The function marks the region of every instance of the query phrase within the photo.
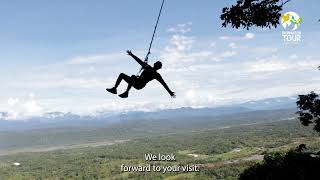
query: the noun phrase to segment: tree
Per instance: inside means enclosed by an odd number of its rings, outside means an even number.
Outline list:
[[[310,153],[305,151],[307,147],[303,144],[293,150],[291,150],[285,153],[272,153],[265,155],[262,163],[255,164],[241,173],[239,179],[242,180],[268,180],[275,179],[273,180],[288,179],[294,179],[298,180],[311,179],[315,179],[318,175],[320,164],[320,160],[319,156]]]
[[[297,114],[299,114],[299,118],[302,124],[306,126],[309,126],[310,124],[314,124],[314,130],[319,133],[320,133],[320,102],[319,95],[312,91],[312,92],[306,95],[299,95],[296,103],[298,107],[301,110],[297,111]],[[318,68],[320,71],[320,66]]]
[[[221,26],[225,27],[229,24],[231,24],[232,28],[237,28],[241,27],[248,29],[253,26],[262,27],[262,28],[266,27],[270,28],[274,27],[276,28],[279,23],[279,20],[281,16],[281,12],[283,8],[283,6],[291,0],[281,1],[283,0],[238,0],[236,4],[231,6],[232,7],[227,7],[223,8],[222,13],[220,17],[223,22]]]
[[[302,124],[306,126],[309,126],[310,124],[314,124],[314,130],[319,133],[320,133],[320,102],[319,95],[314,92],[309,93],[311,94],[303,95],[299,95],[297,103],[298,108],[300,109],[297,113],[299,114],[299,118]]]

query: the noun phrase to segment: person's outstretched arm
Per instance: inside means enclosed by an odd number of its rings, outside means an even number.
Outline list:
[[[148,65],[146,63],[136,56],[129,50],[127,50],[127,54],[137,61],[142,67],[146,67]]]
[[[176,97],[175,92],[171,91],[170,89],[165,82],[160,74],[159,74],[156,79],[160,82],[170,95],[173,99],[174,98]]]

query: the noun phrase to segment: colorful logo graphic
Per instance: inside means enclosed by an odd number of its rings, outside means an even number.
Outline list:
[[[289,27],[292,27],[293,32],[294,31],[298,29],[302,21],[302,19],[297,13],[293,12],[288,12],[284,14],[281,17],[281,23],[285,30],[286,29]]]

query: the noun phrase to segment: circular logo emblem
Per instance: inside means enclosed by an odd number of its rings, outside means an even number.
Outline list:
[[[281,23],[284,28],[284,29],[291,28],[292,28],[293,31],[298,29],[302,21],[302,19],[297,13],[293,12],[287,12],[281,16]]]

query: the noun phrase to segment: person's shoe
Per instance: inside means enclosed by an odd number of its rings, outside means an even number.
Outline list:
[[[109,89],[107,88],[106,90],[111,93],[113,94],[117,94],[117,89],[114,87]]]
[[[118,96],[122,98],[127,98],[128,96],[128,92],[125,92],[121,94]]]

